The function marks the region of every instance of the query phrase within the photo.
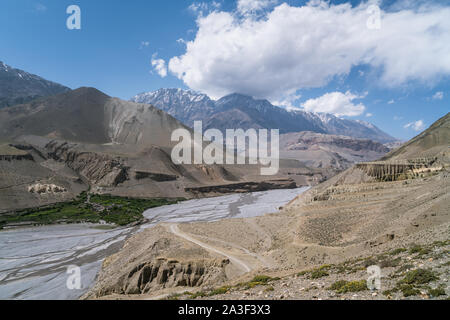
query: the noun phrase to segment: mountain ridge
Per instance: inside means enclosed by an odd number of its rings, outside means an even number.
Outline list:
[[[0,108],[9,107],[14,105],[26,103],[35,99],[70,91],[71,89],[62,85],[45,79],[41,77],[10,66],[1,61],[0,62]]]
[[[397,140],[373,125],[362,121],[342,119],[330,114],[306,112],[302,110],[294,111],[275,106],[265,99],[258,99],[239,93],[230,94],[215,101],[206,95],[189,90],[175,89],[159,89],[159,90],[136,95],[130,101],[141,103],[151,104],[167,112],[188,126],[192,127],[194,121],[202,120],[204,124],[204,129],[215,128],[223,131],[228,128],[257,129],[265,128],[270,129],[280,129],[280,133],[287,133],[305,131],[348,136],[359,139],[369,139],[384,143],[391,143]],[[201,99],[198,103],[195,98]],[[183,97],[190,97],[184,100]]]

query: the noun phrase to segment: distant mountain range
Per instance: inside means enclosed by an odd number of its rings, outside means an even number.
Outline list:
[[[69,91],[72,89],[61,85],[44,79],[36,75],[31,74],[21,70],[13,68],[0,61],[0,108],[26,103],[37,98],[49,96]]]
[[[204,129],[215,128],[221,130],[236,128],[248,129],[255,128],[280,129],[280,133],[287,133],[307,131],[324,134],[341,135],[361,139],[368,139],[383,143],[391,143],[397,140],[370,123],[354,120],[342,119],[330,114],[305,112],[301,110],[291,111],[272,105],[268,100],[260,100],[241,94],[230,94],[216,101],[213,100],[206,95],[187,90],[175,89],[161,89],[154,92],[143,93],[131,98],[132,102],[150,104],[170,114],[191,128],[195,120],[203,120]]]
[[[390,151],[390,148],[378,142],[366,139],[359,139],[343,136],[316,133],[305,131],[303,132],[283,134],[280,138],[280,154],[282,158],[299,160],[310,167],[321,168],[333,168],[337,170],[343,170],[353,166],[354,163],[364,162],[377,160],[385,155]]]

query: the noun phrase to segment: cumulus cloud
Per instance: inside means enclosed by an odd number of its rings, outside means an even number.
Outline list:
[[[404,128],[407,129],[411,128],[412,129],[415,131],[419,132],[425,129],[425,126],[423,120],[417,120],[419,121],[412,122],[405,125]]]
[[[320,97],[315,99],[311,99],[303,103],[303,107],[306,111],[315,112],[326,113],[330,113],[335,115],[339,117],[344,116],[358,116],[364,113],[366,107],[361,103],[355,105],[352,101],[363,98],[363,96],[358,96],[348,91],[345,94],[340,92],[336,92],[328,93]]]
[[[218,1],[213,1],[209,3],[205,2],[195,2],[191,4],[188,8],[190,11],[197,15],[202,16],[216,10],[220,9],[221,5]]]
[[[260,11],[265,9],[271,6],[276,4],[279,0],[238,0],[237,5],[237,11],[243,15],[247,15],[260,12]]]
[[[433,95],[432,99],[435,100],[442,100],[444,97],[444,93],[442,92],[437,92]]]
[[[366,117],[373,117],[373,114],[372,113],[368,113],[367,112]]]
[[[353,7],[350,3],[335,5],[316,0],[298,7],[283,3],[267,10],[259,17],[243,15],[239,11],[250,10],[254,5],[264,6],[268,1],[239,1],[235,12],[216,10],[197,19],[198,29],[194,40],[186,42],[186,51],[183,55],[174,57],[169,62],[169,70],[192,89],[204,92],[215,98],[234,92],[245,93],[256,97],[279,101],[303,88],[321,87],[329,83],[331,79],[348,75],[354,66],[367,65],[378,71],[380,85],[393,87],[413,81],[431,82],[450,74],[450,8],[436,4],[400,10],[381,11],[381,29],[375,30],[366,27],[370,16],[367,10],[372,3],[362,3]]]
[[[168,72],[165,60],[161,59],[158,59],[155,54],[152,58],[151,63],[151,64],[153,68],[158,74],[160,77],[164,78],[167,76]]]

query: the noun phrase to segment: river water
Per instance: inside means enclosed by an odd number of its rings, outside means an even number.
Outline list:
[[[213,198],[199,199],[187,201],[174,205],[160,207],[148,210],[143,214],[150,222],[138,227],[112,229],[106,230],[94,225],[66,225],[48,226],[10,230],[0,232],[0,299],[77,299],[87,291],[94,283],[104,258],[120,250],[125,240],[133,234],[162,222],[180,223],[214,221],[229,218],[237,218],[259,216],[264,214],[277,212],[279,207],[284,205],[301,193],[305,192],[308,188],[286,190],[274,190],[262,192],[243,194],[235,194]],[[71,274],[67,273],[69,266],[78,266],[81,271],[81,289],[68,290],[67,281]]]

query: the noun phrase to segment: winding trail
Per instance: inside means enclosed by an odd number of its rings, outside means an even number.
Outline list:
[[[169,227],[170,232],[177,236],[193,243],[211,252],[224,256],[230,260],[234,264],[245,272],[249,272],[253,269],[248,264],[236,257],[219,249],[209,245],[187,234],[180,230],[176,224],[170,224]]]
[[[241,218],[254,217],[269,213],[275,213],[282,206],[309,188],[300,188],[289,190],[275,190],[245,194],[226,195],[214,198],[193,199],[177,204],[149,209],[142,214],[149,221],[143,225],[129,228],[104,229],[100,226],[87,224],[73,225],[60,225],[20,228],[0,231],[0,299],[40,300],[59,299],[72,300],[77,299],[88,291],[95,282],[103,260],[121,249],[126,239],[148,228],[165,223],[173,224],[218,221],[229,218]],[[211,252],[228,258],[237,272],[247,272],[263,267],[270,268],[270,261],[265,261],[266,257],[262,257],[236,244],[213,238],[186,234],[174,226],[171,232]],[[81,268],[82,286],[81,290],[69,290],[66,285],[68,276],[66,268],[75,264]],[[267,239],[266,246],[271,244]]]

